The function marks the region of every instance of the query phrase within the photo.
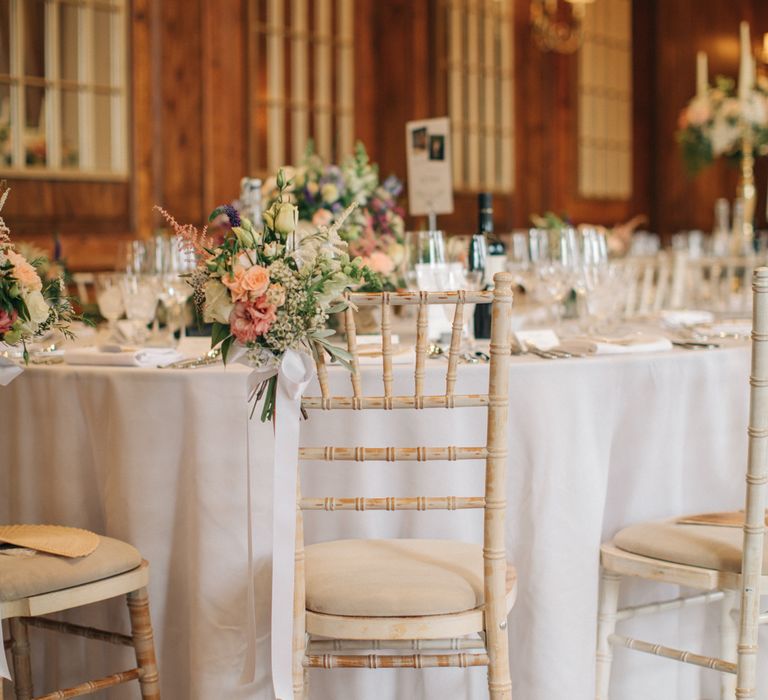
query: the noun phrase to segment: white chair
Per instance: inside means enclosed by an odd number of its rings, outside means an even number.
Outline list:
[[[159,682],[146,586],[149,578],[149,566],[134,547],[114,539],[102,537],[94,553],[81,558],[68,560],[61,557],[39,553],[31,557],[0,556],[0,621],[9,620],[11,638],[7,646],[12,652],[15,700],[54,700],[91,694],[119,684],[138,680],[142,700],[160,700]],[[33,696],[28,634],[29,626],[98,640],[114,644],[133,647],[137,662],[136,667],[45,695]],[[132,634],[124,635],[53,620],[41,616],[67,610],[126,595]],[[0,678],[0,700],[3,696],[2,682]]]
[[[353,311],[346,311],[347,345],[353,359],[352,396],[331,396],[322,352],[315,353],[321,396],[303,398],[304,409],[337,410],[339,421],[344,421],[344,410],[410,410],[476,407],[487,412],[487,433],[484,445],[468,447],[303,447],[299,459],[371,461],[478,460],[485,464],[485,494],[466,497],[442,496],[351,498],[298,496],[293,683],[295,698],[308,697],[308,683],[303,669],[364,668],[410,668],[487,666],[490,697],[494,700],[511,700],[507,629],[507,617],[516,596],[516,573],[506,560],[504,530],[512,275],[500,272],[495,278],[495,292],[420,292],[349,295],[357,307],[381,307],[383,396],[362,395]],[[484,509],[484,540],[482,546],[446,540],[340,540],[303,547],[302,510],[348,511],[381,510],[435,510]],[[457,394],[455,389],[465,305],[493,302],[488,392],[469,395]],[[393,395],[391,313],[395,306],[418,306],[417,335],[413,395]],[[444,394],[424,395],[428,310],[434,304],[455,304]]]
[[[96,302],[95,283],[95,274],[88,272],[76,272],[71,275],[72,281],[76,286],[78,300],[81,306]]]
[[[630,317],[652,314],[668,308],[681,308],[683,304],[685,264],[685,254],[680,252],[663,252],[649,257],[628,257],[616,263],[624,267],[624,274],[626,295],[624,303],[624,315]]]
[[[749,438],[745,522],[743,529],[712,524],[685,524],[677,519],[634,525],[622,530],[601,549],[602,570],[597,643],[597,700],[608,700],[612,647],[621,646],[734,675],[723,682],[723,698],[755,698],[758,626],[762,619],[759,608],[761,592],[768,593],[768,572],[764,567],[764,541],[768,443],[768,268],[759,268],[753,275],[753,327]],[[723,627],[721,659],[615,634],[616,621],[641,615],[715,601],[721,602]],[[703,591],[698,595],[617,610],[620,584],[625,575],[689,587]],[[733,606],[739,609],[738,626],[730,621]]]

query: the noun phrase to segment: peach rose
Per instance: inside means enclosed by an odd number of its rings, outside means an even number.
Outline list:
[[[233,273],[222,277],[222,283],[229,288],[232,295],[232,299],[236,302],[256,299],[264,294],[269,286],[270,281],[268,271],[263,267],[256,265],[246,268],[238,264],[234,266]]]
[[[267,333],[276,318],[276,307],[268,302],[264,295],[252,302],[237,302],[230,316],[230,328],[237,341],[243,344],[254,342],[256,338]]]
[[[20,284],[25,289],[31,291],[40,291],[42,288],[42,283],[35,269],[23,256],[12,250],[8,250],[6,253],[8,259],[14,267],[13,272],[13,276]]]
[[[391,257],[380,251],[373,251],[370,256],[364,259],[364,263],[373,271],[377,273],[386,275],[392,273],[394,270],[394,263]]]
[[[323,226],[329,226],[333,218],[332,213],[326,209],[322,208],[317,210],[314,214],[312,218],[312,222],[313,226],[319,228]]]

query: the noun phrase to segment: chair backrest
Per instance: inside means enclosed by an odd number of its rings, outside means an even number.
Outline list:
[[[765,522],[766,486],[768,479],[768,268],[762,267],[753,272],[753,311],[752,356],[750,378],[749,444],[744,534],[742,556],[742,585],[738,675],[737,684],[743,689],[745,681],[754,671],[757,658],[758,629],[760,614],[760,600]]]
[[[495,275],[494,292],[406,292],[373,294],[359,293],[348,294],[348,299],[358,307],[380,307],[381,314],[383,394],[372,396],[363,395],[354,314],[350,307],[345,313],[347,348],[352,357],[351,396],[332,396],[329,389],[328,374],[323,353],[319,347],[314,351],[321,396],[303,397],[302,408],[325,410],[417,410],[439,408],[477,407],[487,412],[486,444],[469,446],[426,446],[398,447],[336,446],[302,447],[299,454],[301,460],[405,461],[452,460],[483,460],[485,464],[485,487],[483,495],[455,496],[378,497],[374,498],[300,497],[299,502],[301,510],[452,510],[473,508],[484,509],[484,547],[486,588],[486,601],[498,600],[504,597],[506,568],[504,532],[508,400],[512,291],[512,276],[506,272]],[[462,330],[468,305],[492,304],[492,321],[488,388],[486,393],[459,394],[455,392]],[[417,306],[415,359],[413,393],[393,395],[391,309],[398,306]],[[451,340],[443,394],[425,395],[425,367],[428,353],[427,322],[429,306],[436,305],[454,305]]]
[[[628,257],[620,263],[625,266],[626,294],[624,305],[624,314],[629,317],[657,312],[664,308],[668,308],[677,293],[679,296],[677,277],[678,267],[675,256],[663,252],[652,256],[642,257]]]

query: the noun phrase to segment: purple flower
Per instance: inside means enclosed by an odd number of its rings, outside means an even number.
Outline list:
[[[209,217],[209,222],[213,222],[218,216],[226,216],[228,222],[231,227],[239,227],[241,224],[240,214],[234,206],[228,204],[217,207]]]

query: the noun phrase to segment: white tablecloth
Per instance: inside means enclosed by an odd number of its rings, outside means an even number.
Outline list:
[[[134,543],[150,562],[152,607],[164,697],[173,700],[270,700],[268,626],[271,525],[271,425],[251,424],[256,463],[256,528],[264,536],[255,543],[259,605],[259,680],[247,688],[238,685],[245,641],[246,545],[245,464],[245,369],[216,367],[185,371],[53,366],[32,368],[0,393],[0,522],[52,522],[89,528]],[[519,700],[592,700],[599,543],[622,525],[653,517],[739,507],[742,498],[746,443],[748,348],[553,361],[512,358],[507,548],[518,569],[521,593],[509,620],[514,693]],[[482,465],[472,462],[425,464],[411,462],[401,465],[372,463],[308,464],[302,472],[305,495],[472,495],[482,493]],[[465,408],[452,416],[445,411],[351,413],[330,428],[331,417],[315,411],[303,428],[305,445],[416,445],[418,432],[428,425],[433,444],[482,445],[485,414]],[[312,698],[439,699],[474,700],[487,697],[484,669],[425,671],[312,671]],[[310,513],[305,521],[308,542],[355,535],[449,537],[478,541],[481,532],[479,511],[450,513]],[[717,696],[717,674],[618,650],[613,697],[623,700],[695,700]],[[129,667],[130,650],[99,652],[99,643],[76,640],[60,646],[50,633],[37,633],[35,668],[47,668],[45,682],[75,683],[87,671],[99,675]],[[650,625],[669,645],[686,645],[697,631],[716,636],[716,617],[693,609],[682,618],[662,617]],[[483,389],[488,371],[485,366],[461,366],[458,390]],[[126,625],[122,610],[116,606],[89,611],[90,623]],[[427,390],[440,392],[446,363],[437,359],[428,365]],[[405,367],[395,367],[396,390],[413,390]],[[336,388],[349,387],[344,371],[331,371]],[[366,385],[375,386],[378,368],[364,367]],[[629,598],[643,601],[647,588],[632,585]],[[631,634],[642,634],[649,622],[628,624]],[[110,691],[109,698],[134,697],[125,689]]]

